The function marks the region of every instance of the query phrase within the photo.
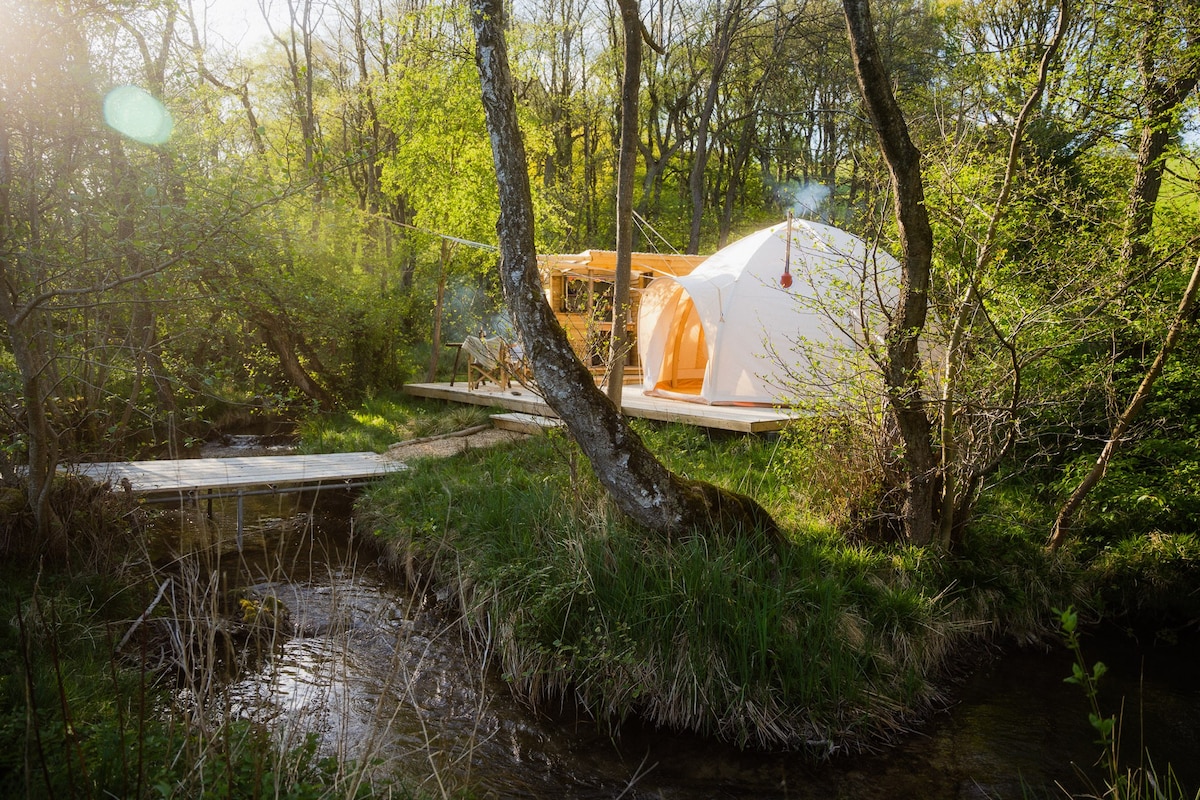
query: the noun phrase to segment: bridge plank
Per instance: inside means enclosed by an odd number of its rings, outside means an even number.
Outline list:
[[[314,484],[322,482],[373,478],[408,468],[403,463],[374,452],[163,460],[152,461],[87,463],[71,466],[70,472],[89,477],[99,482],[110,482],[114,487],[127,485],[130,491],[141,494],[168,492],[183,492],[293,484]]]

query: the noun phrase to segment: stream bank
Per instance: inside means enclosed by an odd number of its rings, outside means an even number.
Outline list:
[[[260,519],[255,545],[239,555],[226,550],[220,567],[251,596],[279,598],[291,612],[292,634],[267,658],[226,685],[219,696],[233,713],[265,723],[288,741],[314,732],[323,752],[371,764],[371,770],[405,776],[434,794],[464,789],[480,797],[661,798],[1003,798],[1062,796],[1056,784],[1080,793],[1088,787],[1072,764],[1087,768],[1098,757],[1083,696],[1062,681],[1071,669],[1065,650],[1010,650],[957,686],[951,705],[895,746],[874,754],[838,757],[818,765],[794,752],[747,751],[630,722],[613,738],[575,709],[555,708],[536,713],[516,701],[495,668],[493,654],[478,650],[436,595],[403,588],[362,543],[345,503],[263,498],[248,512]],[[1157,765],[1173,763],[1187,787],[1200,785],[1193,754],[1200,737],[1200,692],[1191,669],[1200,650],[1193,641],[1169,649],[1139,648],[1128,640],[1089,641],[1089,653],[1112,667],[1103,692],[1110,705],[1125,699],[1126,742],[1143,734]],[[181,515],[181,541],[229,537],[230,509],[219,505],[204,535],[183,535],[189,525],[209,523]]]

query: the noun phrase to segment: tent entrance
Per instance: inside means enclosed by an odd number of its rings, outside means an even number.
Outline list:
[[[656,391],[698,396],[701,391],[708,362],[708,350],[703,327],[694,301],[680,288],[681,299],[676,303],[666,341],[662,367],[654,387]]]

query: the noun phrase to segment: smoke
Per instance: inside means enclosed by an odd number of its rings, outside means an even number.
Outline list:
[[[500,336],[508,340],[515,340],[516,330],[507,312],[499,298],[477,279],[464,277],[448,281],[443,306],[443,338],[461,341],[466,335]]]
[[[797,217],[823,220],[827,215],[822,209],[830,195],[830,188],[818,182],[806,181],[774,181],[769,176],[765,179],[773,193],[775,200],[785,207],[789,207]]]

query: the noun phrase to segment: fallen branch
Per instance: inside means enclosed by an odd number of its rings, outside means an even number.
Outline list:
[[[115,648],[116,652],[120,652],[134,633],[153,611],[156,606],[161,600],[172,579],[169,576],[160,586],[156,596],[150,604],[134,622]]]
[[[388,447],[388,452],[404,447],[452,438],[464,437],[485,431],[493,427],[490,423],[473,426],[457,431],[412,439],[399,442],[393,444]]]

